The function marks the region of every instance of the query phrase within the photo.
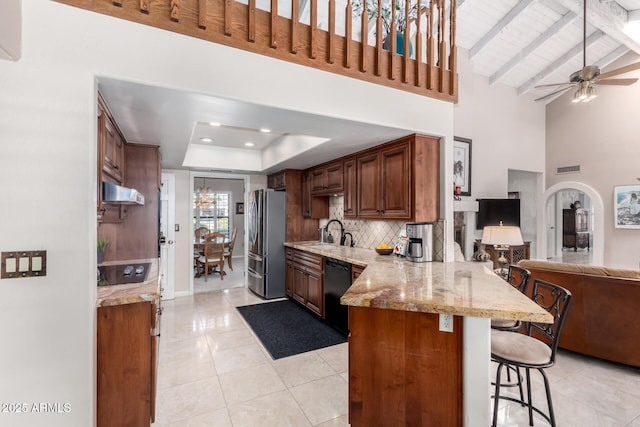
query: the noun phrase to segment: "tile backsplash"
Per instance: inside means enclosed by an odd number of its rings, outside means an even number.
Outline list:
[[[380,221],[344,219],[343,212],[344,196],[337,196],[335,197],[330,197],[329,214],[331,219],[338,219],[344,224],[345,232],[349,232],[353,235],[355,243],[355,247],[372,249],[382,243],[386,243],[391,245],[395,244],[400,233],[405,227],[406,222],[396,221]],[[340,232],[340,226],[334,223],[330,225],[329,230],[333,236],[335,242],[339,242]],[[329,220],[325,219],[320,220],[320,226],[325,226]],[[349,244],[348,236],[345,244]]]
[[[386,243],[393,246],[396,243],[401,232],[404,232],[406,222],[400,221],[381,221],[344,219],[343,212],[344,197],[341,195],[329,198],[329,211],[330,219],[337,219],[341,221],[345,228],[345,232],[350,232],[353,236],[355,242],[354,246],[360,248],[373,249],[381,243]],[[445,228],[444,219],[434,223],[433,234],[433,261],[443,261],[445,258]],[[332,235],[335,243],[339,242],[340,234],[340,228],[338,224],[332,223],[329,227],[329,231]],[[329,219],[321,219],[319,222],[320,227],[324,227],[328,223]],[[345,244],[349,244],[348,236]]]

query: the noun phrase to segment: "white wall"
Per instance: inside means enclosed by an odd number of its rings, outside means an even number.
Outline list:
[[[71,7],[47,0],[33,0],[23,3],[23,55],[19,62],[0,61],[0,201],[0,251],[47,249],[48,268],[46,278],[0,280],[0,335],[4,341],[0,357],[0,402],[52,402],[70,403],[70,413],[3,415],[2,423],[18,426],[91,426],[95,418],[95,387],[96,167],[96,100],[94,75],[99,75],[197,91],[308,112],[404,128],[445,137],[444,161],[450,163],[454,107],[447,103],[303,67]],[[446,199],[444,212],[451,218],[451,198]],[[444,187],[451,188],[451,177],[445,177]]]
[[[571,104],[572,93],[568,93],[547,105],[547,120],[546,183],[547,187],[574,180],[590,186],[598,193],[604,204],[604,265],[619,268],[638,269],[640,260],[640,230],[614,228],[614,187],[620,185],[640,185],[637,179],[640,175],[638,164],[640,157],[640,121],[637,116],[640,109],[640,83],[629,86],[598,86],[598,97],[588,104]],[[629,53],[606,69],[613,69],[632,62],[640,61],[640,56]],[[581,165],[581,172],[577,174],[555,175],[555,167]],[[625,78],[640,77],[640,70],[619,76]]]
[[[518,96],[515,89],[501,84],[489,85],[488,78],[473,74],[473,69],[466,50],[459,49],[459,75],[460,86],[459,101],[454,110],[454,135],[472,139],[472,160],[471,197],[463,197],[462,200],[475,200],[479,198],[506,198],[509,190],[509,170],[528,172],[545,173],[545,105],[533,101],[531,96]],[[537,229],[539,224],[522,224],[527,229]],[[473,230],[474,223],[470,228],[477,238],[481,238],[481,231]],[[535,241],[535,235],[529,237]],[[538,202],[526,201],[530,204]]]

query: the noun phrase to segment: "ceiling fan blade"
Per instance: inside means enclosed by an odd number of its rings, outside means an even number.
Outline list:
[[[603,73],[598,76],[598,80],[605,79],[621,74],[623,74],[640,68],[640,62],[635,62],[637,63],[630,64],[614,70]]]
[[[570,89],[570,87],[567,87],[560,89],[550,93],[542,97],[535,99],[535,101],[541,101],[552,97],[556,95],[564,92]]]
[[[539,85],[535,86],[535,88],[544,88],[548,87],[565,86],[572,86],[576,84],[575,82],[566,82],[564,83],[549,84]]]
[[[613,79],[597,80],[596,79],[595,84],[602,85],[630,85],[635,83],[640,79],[636,78],[629,78],[627,79]]]

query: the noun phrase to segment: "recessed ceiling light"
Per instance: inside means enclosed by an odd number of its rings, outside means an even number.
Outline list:
[[[200,141],[207,143],[213,142],[213,139],[208,137],[203,137],[199,139],[201,140]]]
[[[210,122],[209,125],[213,127],[218,127],[222,125],[218,122]]]
[[[267,128],[260,128],[260,131],[264,133],[268,133],[272,131],[271,130]]]
[[[254,143],[250,142],[246,142],[244,145],[248,147],[253,147],[254,145]]]

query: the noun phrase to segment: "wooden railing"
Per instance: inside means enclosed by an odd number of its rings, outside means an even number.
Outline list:
[[[369,0],[377,3],[378,13],[374,13],[370,20],[368,13],[354,12],[353,0],[320,0],[327,3],[326,22],[319,22],[319,0],[289,0],[291,18],[278,15],[278,0],[264,0],[270,11],[259,9],[255,0],[247,0],[248,4],[232,0],[56,0],[59,2],[140,23],[283,60],[450,102],[457,102],[457,55],[455,42],[456,0]],[[405,15],[405,22],[409,22],[401,32],[397,30],[396,1]],[[397,52],[396,40],[398,33],[411,43],[403,43],[403,51]],[[382,1],[393,15],[385,22],[381,16]],[[346,7],[339,12],[336,7],[336,1],[346,2]],[[421,12],[414,16],[409,16],[410,7]],[[354,34],[354,23],[360,34]],[[304,14],[300,10],[300,4],[304,4]],[[370,42],[370,32],[376,41]]]

